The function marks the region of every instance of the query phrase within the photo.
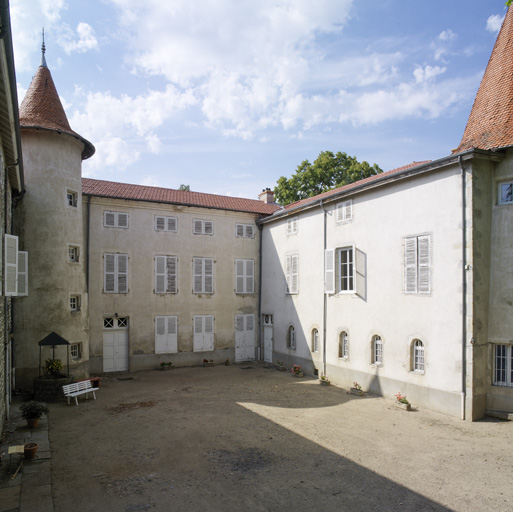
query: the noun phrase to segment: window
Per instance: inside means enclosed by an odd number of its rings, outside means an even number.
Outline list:
[[[18,237],[9,234],[5,234],[5,284],[4,282],[6,296],[16,296],[18,292]]]
[[[66,200],[68,206],[76,208],[78,205],[78,193],[70,190],[67,190]]]
[[[430,294],[430,235],[409,237],[405,238],[404,247],[405,275],[405,293],[410,294]]]
[[[372,364],[381,366],[383,363],[383,346],[382,341],[380,336],[375,335],[372,339]]]
[[[109,329],[114,327],[114,318],[104,318],[104,329]]]
[[[512,345],[494,345],[493,366],[493,385],[509,387],[513,387],[513,354]]]
[[[287,221],[287,235],[296,234],[298,233],[298,217],[292,217],[294,218],[289,218]]]
[[[236,279],[236,294],[254,294],[254,260],[248,260],[238,259],[235,261]]]
[[[413,372],[424,373],[424,346],[422,341],[418,339],[414,339],[412,343],[411,355],[412,361],[411,367]]]
[[[349,356],[349,343],[348,336],[347,332],[343,331],[342,331],[339,336],[339,358],[342,358],[347,359]]]
[[[352,219],[352,199],[344,202],[338,203],[336,207],[336,223],[340,223],[348,221]]]
[[[254,226],[251,224],[236,224],[235,232],[235,236],[239,238],[254,238]]]
[[[128,254],[120,254],[104,253],[104,293],[128,293]]]
[[[195,257],[193,260],[193,289],[195,294],[213,294],[213,278],[214,262],[213,258],[205,258]]]
[[[116,312],[116,317],[105,317],[103,323],[104,321],[104,329],[115,329],[113,328],[122,329],[127,329],[128,327],[128,317],[118,317]]]
[[[286,255],[286,284],[287,286],[286,293],[291,294],[297,294],[299,291],[299,255]]]
[[[82,356],[82,343],[75,343],[70,345],[70,352],[72,359],[80,359]]]
[[[499,187],[498,202],[500,205],[507,204],[513,204],[513,181],[507,182],[499,183]]]
[[[177,293],[177,256],[155,256],[155,293],[159,294],[172,293]]]
[[[104,227],[120,228],[127,229],[128,227],[128,214],[126,213],[120,212],[104,211]]]
[[[154,225],[156,231],[177,232],[177,218],[175,217],[159,216],[155,216]]]
[[[68,246],[68,254],[69,262],[76,263],[80,262],[79,261],[79,256],[80,250],[79,252],[79,247],[75,246]]]
[[[325,254],[325,293],[355,293],[364,298],[366,297],[366,254],[353,246],[334,249],[326,249]]]
[[[296,350],[296,335],[294,326],[290,325],[288,329],[287,334],[287,347],[291,350]]]
[[[319,334],[318,329],[314,328],[312,331],[312,349],[311,347],[312,352],[319,352]]]
[[[155,353],[160,354],[177,353],[177,316],[157,316],[155,319]]]
[[[194,338],[193,345],[194,352],[203,351],[210,351],[214,350],[214,317],[211,315],[197,315],[193,317]]]
[[[70,306],[70,310],[73,312],[76,312],[80,311],[81,303],[81,299],[80,295],[71,295],[70,298],[69,302]]]
[[[195,219],[191,222],[193,222],[193,234],[198,235],[214,235],[213,226],[213,221],[209,220]]]

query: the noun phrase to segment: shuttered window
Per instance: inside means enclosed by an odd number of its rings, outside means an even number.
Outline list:
[[[355,276],[354,253],[354,247],[346,247],[338,250],[339,264],[339,290],[342,292],[355,292]]]
[[[254,238],[254,226],[251,224],[236,224],[235,232],[235,236],[239,238]]]
[[[195,294],[213,294],[214,272],[214,262],[213,258],[201,258],[193,258],[193,290]]]
[[[286,255],[286,286],[287,284],[286,292],[289,294],[295,294],[299,293],[299,255]]]
[[[18,237],[7,234],[5,236],[5,296],[16,296],[18,291]]]
[[[104,253],[104,293],[128,293],[128,254],[108,253]]]
[[[213,221],[209,220],[197,219],[193,219],[192,223],[193,229],[193,234],[198,235],[208,235],[212,236],[214,233],[214,226]]]
[[[173,232],[177,232],[177,217],[159,216],[155,216],[154,226],[156,231]]]
[[[404,241],[404,255],[405,277],[405,293],[410,294],[429,294],[431,291],[431,250],[430,235],[420,235],[422,236],[407,237]]]
[[[513,204],[513,182],[502,182],[504,183],[499,183],[498,200],[499,205],[509,204]]]
[[[236,294],[254,294],[254,260],[247,260],[239,259],[235,261],[235,266]]]
[[[160,354],[177,353],[177,332],[178,330],[177,325],[178,323],[177,316],[157,316],[155,319],[155,353]]]
[[[335,249],[326,249],[325,252],[325,293],[335,293]]]
[[[159,294],[172,293],[177,293],[177,256],[155,256],[155,293]]]
[[[289,235],[298,233],[298,217],[292,217],[294,218],[289,218],[287,221],[287,234]]]
[[[344,202],[338,203],[336,207],[336,219],[337,223],[345,222],[352,219],[352,199]]]
[[[128,227],[128,214],[123,212],[104,211],[104,227],[114,228],[118,228],[127,229]]]
[[[211,315],[197,315],[193,317],[193,323],[194,335],[193,348],[195,352],[208,351],[214,350],[214,317]]]

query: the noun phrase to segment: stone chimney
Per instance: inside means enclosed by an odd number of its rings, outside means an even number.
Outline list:
[[[262,201],[267,204],[274,204],[274,192],[269,188],[265,188],[259,195],[259,200]]]

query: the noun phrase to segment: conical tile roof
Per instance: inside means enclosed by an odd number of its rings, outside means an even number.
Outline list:
[[[452,153],[458,153],[472,148],[476,148],[489,150],[513,145],[513,8],[509,8],[498,36],[487,67],[475,99],[460,145]]]
[[[21,128],[34,128],[57,131],[68,134],[80,140],[84,143],[84,149],[82,153],[82,159],[88,158],[94,154],[95,150],[94,146],[88,141],[72,130],[69,123],[52,78],[51,73],[46,64],[43,53],[42,63],[38,68],[34,77],[20,106],[20,122]]]

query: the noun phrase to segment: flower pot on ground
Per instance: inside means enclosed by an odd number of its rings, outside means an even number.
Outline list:
[[[160,365],[160,369],[163,370],[168,370],[173,368],[174,367],[172,362],[170,361],[166,362],[161,362]]]
[[[34,428],[36,427],[40,417],[44,414],[48,414],[49,410],[43,402],[35,401],[29,401],[21,404],[20,409],[22,417],[26,420],[29,427]]]
[[[207,360],[209,359],[203,359],[203,364],[202,362],[203,367],[213,367],[214,365],[214,361],[213,359]]]
[[[28,443],[24,445],[24,456],[26,460],[31,460],[35,458],[38,447],[38,445],[39,444],[31,442],[33,443]]]
[[[331,384],[329,380],[325,375],[321,375],[320,379],[319,381],[321,385],[328,386]]]
[[[304,375],[304,374],[300,365],[294,365],[292,368],[291,373],[292,371],[293,376],[298,377],[303,377]]]
[[[354,386],[350,388],[350,393],[354,395],[361,396],[365,395],[364,394],[364,392],[362,389],[361,385],[360,385],[356,382],[354,382],[353,385]]]
[[[276,365],[276,369],[279,371],[285,371],[286,369],[284,362],[278,361],[277,361]]]
[[[405,410],[410,411],[411,409],[411,405],[409,401],[407,400],[406,396],[401,394],[402,393],[399,393],[395,395],[396,399],[396,406]]]

